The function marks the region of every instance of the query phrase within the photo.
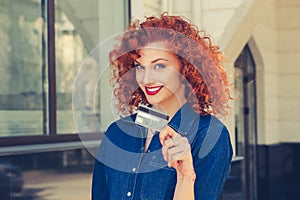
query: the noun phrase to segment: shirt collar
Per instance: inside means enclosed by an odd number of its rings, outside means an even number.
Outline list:
[[[187,135],[191,128],[193,124],[197,121],[199,121],[199,114],[194,111],[190,103],[188,102],[186,102],[175,114],[171,120],[169,121],[168,126],[172,127],[175,131],[182,135]],[[126,123],[134,123],[136,117],[136,113],[129,116],[121,117],[121,121],[125,122]]]

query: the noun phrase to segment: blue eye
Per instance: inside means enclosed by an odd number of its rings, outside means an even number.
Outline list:
[[[135,67],[138,71],[139,69],[143,69],[145,68],[141,65],[137,63],[136,62]]]
[[[154,69],[162,69],[166,67],[165,65],[161,64],[156,64],[154,67]]]

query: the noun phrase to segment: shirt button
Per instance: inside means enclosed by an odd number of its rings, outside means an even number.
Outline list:
[[[128,197],[131,196],[131,192],[127,192],[127,195]]]
[[[132,172],[135,172],[136,170],[136,168],[132,168]]]

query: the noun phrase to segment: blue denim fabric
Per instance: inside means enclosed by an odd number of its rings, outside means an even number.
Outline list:
[[[102,140],[99,150],[99,154],[95,162],[92,186],[92,199],[95,200],[166,200],[173,199],[176,183],[176,172],[174,168],[169,168],[161,153],[161,145],[159,139],[159,134],[155,134],[146,153],[142,153],[147,133],[147,129],[133,123],[136,115],[132,115],[121,119],[111,124],[107,130],[105,136]],[[171,120],[168,125],[184,137],[187,137],[191,145],[194,166],[197,177],[195,183],[195,200],[213,200],[218,198],[220,194],[225,181],[229,174],[232,155],[232,149],[227,128],[216,118],[210,115],[203,116],[194,112],[190,104],[186,103],[175,115]]]

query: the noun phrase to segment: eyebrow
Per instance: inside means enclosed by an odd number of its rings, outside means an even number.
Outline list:
[[[162,60],[163,61],[169,61],[169,60],[162,58],[158,58],[150,62],[152,64]],[[133,61],[139,64],[142,64],[136,60]]]
[[[151,62],[151,63],[155,63],[161,60],[165,61],[169,61],[169,60],[162,58],[158,58],[152,61]]]

